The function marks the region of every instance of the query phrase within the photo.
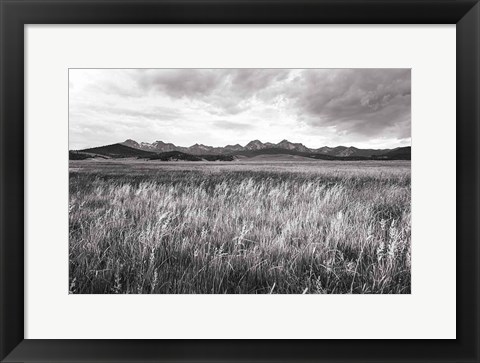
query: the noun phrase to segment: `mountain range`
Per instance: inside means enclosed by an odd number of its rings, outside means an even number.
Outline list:
[[[217,160],[229,161],[242,157],[250,158],[261,155],[291,155],[316,159],[331,160],[366,160],[370,159],[391,160],[411,160],[411,147],[401,147],[393,149],[361,149],[353,147],[340,146],[334,147],[323,147],[316,149],[309,148],[300,143],[293,143],[287,140],[283,140],[278,143],[263,143],[258,140],[251,141],[244,146],[238,144],[221,147],[214,147],[196,143],[189,147],[177,146],[172,143],[166,143],[162,141],[156,141],[152,143],[139,142],[129,139],[120,143],[74,151],[70,151],[70,159],[79,160],[93,157],[122,158],[134,157],[154,160],[180,160],[197,161],[204,160],[213,161]]]
[[[223,147],[214,147],[197,143],[189,147],[177,146],[172,143],[166,143],[162,141],[156,141],[152,143],[139,142],[129,139],[120,144],[136,149],[158,153],[161,152],[178,151],[194,155],[217,154],[235,154],[240,152],[270,149],[279,149],[295,151],[305,153],[309,153],[324,154],[339,157],[354,157],[356,156],[369,157],[377,155],[383,155],[393,149],[361,149],[353,147],[340,146],[334,147],[323,147],[316,149],[309,148],[300,143],[293,143],[285,139],[276,144],[268,142],[264,143],[258,140],[251,141],[244,146],[239,144],[231,145],[227,145]]]

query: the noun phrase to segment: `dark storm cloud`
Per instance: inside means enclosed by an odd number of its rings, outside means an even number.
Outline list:
[[[290,70],[268,69],[239,69],[237,70],[233,70],[230,74],[231,90],[233,94],[236,94],[242,97],[251,96],[274,84],[283,80],[288,76]]]
[[[354,134],[368,136],[378,136],[384,133],[395,134],[401,137],[408,137],[410,133],[410,109],[411,103],[410,86],[410,69],[313,69],[299,70],[277,69],[179,69],[175,70],[142,70],[137,73],[137,81],[140,89],[162,93],[172,97],[202,102],[206,111],[216,116],[237,115],[251,108],[254,101],[260,101],[267,105],[282,99],[298,121],[315,128],[334,126],[339,133]]]
[[[176,70],[141,70],[138,74],[138,86],[146,91],[154,91],[163,93],[173,98],[184,98],[204,102],[208,104],[212,113],[217,115],[226,114],[237,114],[248,108],[251,100],[256,94],[278,82],[282,81],[289,75],[289,70],[265,69],[178,69]]]
[[[250,108],[253,100],[259,97],[259,95],[270,89],[274,88],[288,77],[290,70],[281,69],[238,69],[234,70],[225,70],[225,83],[220,92],[214,94],[209,100],[217,106],[216,114],[235,115]]]
[[[152,89],[163,91],[169,95],[175,97],[190,97],[207,96],[222,91],[226,91],[229,95],[238,96],[250,96],[275,82],[285,79],[289,75],[289,70],[265,69],[175,69],[171,70],[141,70],[139,73],[138,82],[140,86],[147,90]]]
[[[224,76],[222,71],[214,70],[182,69],[173,69],[171,70],[143,70],[139,72],[138,82],[140,87],[146,90],[154,90],[166,93],[168,95],[175,98],[184,97],[190,98],[207,96],[215,91],[224,81]]]
[[[341,69],[339,70],[304,70],[294,79],[291,91],[286,93],[296,108],[300,118],[309,125],[313,127],[335,126],[338,131],[369,136],[381,135],[383,131],[394,130],[403,137],[410,136],[411,100],[411,87],[410,70],[400,69]]]

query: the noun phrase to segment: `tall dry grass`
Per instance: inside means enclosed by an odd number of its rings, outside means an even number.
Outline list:
[[[410,271],[411,199],[409,170],[365,168],[350,172],[331,169],[305,173],[299,172],[225,169],[221,172],[210,173],[207,166],[205,170],[169,169],[123,173],[118,168],[114,174],[82,169],[70,173],[70,249],[70,293],[379,293],[411,293]]]

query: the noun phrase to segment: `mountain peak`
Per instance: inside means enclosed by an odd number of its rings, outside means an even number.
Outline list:
[[[190,147],[178,146],[172,143],[168,143],[158,140],[152,143],[144,142],[139,143],[132,139],[128,139],[119,144],[132,148],[156,153],[167,152],[178,152],[189,153],[195,155],[227,155],[246,152],[262,153],[264,149],[266,154],[273,154],[277,152],[284,153],[305,153],[322,154],[335,157],[369,157],[377,155],[382,155],[391,150],[387,149],[380,150],[372,149],[361,149],[351,146],[322,147],[314,149],[310,149],[301,143],[294,143],[284,139],[278,143],[262,142],[257,139],[251,141],[244,146],[237,144],[232,144],[221,147],[214,147],[200,143],[196,143]]]
[[[238,144],[232,145],[227,145],[223,148],[225,149],[238,150],[242,150],[244,149],[241,145],[237,143]]]
[[[284,139],[275,146],[286,149],[299,151],[302,152],[310,152],[311,150],[303,145],[302,143],[293,143],[289,141],[286,139]]]
[[[259,140],[257,139],[249,142],[245,147],[246,149],[251,150],[258,150],[264,148],[264,144]]]
[[[140,145],[135,140],[131,139],[128,139],[123,142],[124,143],[119,143],[125,146],[131,147],[134,148],[140,148]]]

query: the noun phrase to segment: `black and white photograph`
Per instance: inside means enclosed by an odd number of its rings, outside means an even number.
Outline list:
[[[69,173],[69,294],[411,294],[411,70],[397,68],[259,69],[116,69],[71,68],[68,73]]]

